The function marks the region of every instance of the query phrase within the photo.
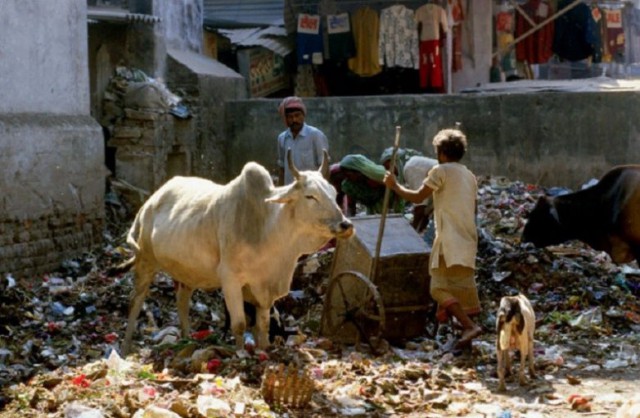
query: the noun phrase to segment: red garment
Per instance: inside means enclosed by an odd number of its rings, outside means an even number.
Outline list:
[[[496,16],[496,31],[500,32],[513,33],[513,13],[504,11],[502,12],[498,12]]]
[[[530,64],[546,63],[550,59],[553,54],[552,48],[554,33],[554,22],[551,21],[547,24],[516,44],[516,59],[519,61],[526,61]],[[545,20],[552,15],[553,11],[547,0],[530,0],[521,7],[534,23],[538,24]],[[532,27],[524,17],[517,12],[515,37],[516,39],[520,36],[529,31]]]
[[[622,10],[605,10],[606,22],[606,46],[609,58],[615,60],[616,57],[624,54],[625,41],[624,34],[624,29],[622,23]]]
[[[420,55],[419,75],[420,87],[423,88],[431,88],[440,92],[444,92],[444,82],[442,60],[440,40],[420,41],[419,51]]]

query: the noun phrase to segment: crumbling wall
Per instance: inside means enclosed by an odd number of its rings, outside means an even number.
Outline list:
[[[4,173],[0,178],[0,189],[2,193],[0,200],[0,274],[10,273],[16,276],[27,276],[55,270],[63,260],[91,250],[102,241],[102,233],[104,222],[104,180],[106,172],[103,163],[102,131],[90,116],[70,116],[43,114],[0,114],[0,165]]]
[[[150,78],[141,71],[124,67],[118,67],[104,96],[102,123],[109,135],[107,146],[115,152],[115,161],[114,174],[117,179],[143,191],[148,195],[159,187],[173,175],[192,175],[192,159],[195,143],[195,124],[192,118],[178,118],[171,113],[181,103],[180,99],[159,82]],[[140,201],[133,203],[137,205]]]

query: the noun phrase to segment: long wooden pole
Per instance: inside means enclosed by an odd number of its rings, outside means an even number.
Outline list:
[[[383,204],[379,228],[375,252],[375,256],[373,260],[369,279],[373,282],[375,282],[375,275],[377,271],[377,267],[381,249],[382,240],[383,238],[390,197],[391,191],[389,188],[385,187],[385,192],[383,200]],[[396,157],[400,141],[400,135],[401,127],[396,125],[396,133],[392,151],[389,169],[389,173],[394,173],[395,169]]]

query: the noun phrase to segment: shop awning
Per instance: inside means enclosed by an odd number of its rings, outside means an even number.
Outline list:
[[[137,23],[154,24],[162,21],[159,17],[152,15],[137,13],[131,13],[127,10],[114,8],[104,8],[88,7],[87,12],[87,16],[89,23],[103,22],[110,23]]]
[[[270,26],[265,28],[233,29],[215,29],[215,32],[229,39],[232,44],[238,46],[250,47],[259,46],[263,47],[283,57],[292,52],[294,48],[292,41],[288,38],[284,27]]]
[[[284,0],[204,0],[203,8],[204,12],[204,25],[214,28],[238,28],[276,26],[284,26],[283,16]]]

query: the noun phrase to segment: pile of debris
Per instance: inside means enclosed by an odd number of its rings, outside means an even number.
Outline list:
[[[154,111],[160,113],[170,113],[177,117],[186,118],[190,114],[182,104],[182,99],[170,91],[162,81],[150,77],[141,70],[120,66],[115,69],[115,73],[109,82],[105,91],[102,106],[102,116],[100,122],[101,126],[112,127],[117,121],[125,116],[125,109],[132,109],[148,111]]]
[[[191,321],[194,332],[187,340],[178,336],[174,284],[168,276],[160,275],[147,298],[137,354],[123,359],[118,353],[126,322],[131,284],[130,275],[111,277],[107,272],[127,256],[120,227],[113,235],[106,231],[104,250],[66,262],[60,271],[22,281],[9,275],[0,279],[0,303],[4,309],[0,326],[0,411],[1,417],[211,417],[242,416],[275,417],[308,415],[310,409],[318,416],[563,416],[590,411],[611,417],[623,400],[633,394],[634,380],[610,392],[585,384],[586,377],[616,373],[620,377],[638,375],[640,331],[640,270],[634,265],[614,266],[606,256],[575,242],[539,250],[518,242],[527,214],[544,189],[500,178],[480,178],[478,223],[480,231],[477,278],[484,310],[480,320],[486,331],[470,352],[459,356],[445,349],[452,339],[452,329],[443,326],[435,339],[418,338],[374,356],[366,347],[343,347],[317,335],[332,256],[332,249],[307,257],[296,272],[290,294],[276,303],[289,333],[277,339],[267,352],[256,351],[250,344],[238,352],[224,329],[224,302],[219,292],[195,292],[192,302]],[[539,323],[536,333],[536,369],[543,378],[531,382],[527,388],[508,387],[514,396],[496,394],[494,316],[501,296],[524,291],[533,302]]]

